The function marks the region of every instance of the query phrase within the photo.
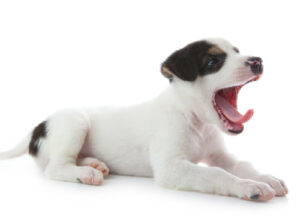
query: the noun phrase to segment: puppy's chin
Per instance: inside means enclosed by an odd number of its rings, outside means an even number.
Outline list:
[[[236,129],[229,129],[225,127],[222,123],[219,122],[221,121],[218,121],[219,123],[216,124],[217,128],[219,129],[223,132],[228,135],[235,136],[241,134],[244,130],[244,126],[240,127],[242,128]]]
[[[237,130],[230,130],[226,131],[227,134],[232,135],[237,135],[243,132],[244,128],[244,125],[241,129]]]

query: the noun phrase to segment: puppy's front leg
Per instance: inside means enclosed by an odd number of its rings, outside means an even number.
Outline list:
[[[219,136],[215,135],[214,140],[211,140],[207,146],[211,149],[204,161],[210,166],[219,167],[229,172],[238,177],[245,179],[250,179],[252,180],[266,183],[271,186],[276,193],[275,196],[283,196],[287,194],[288,190],[285,184],[282,180],[276,178],[270,175],[260,173],[255,169],[251,163],[243,161],[239,161],[232,155],[228,153],[224,147],[223,139]]]
[[[155,181],[162,186],[175,189],[188,190],[226,195],[234,196],[249,200],[260,200],[265,201],[274,197],[274,191],[267,184],[248,180],[241,179],[233,175],[218,167],[202,167],[181,158],[170,157],[163,159],[160,157],[152,157],[152,163]]]

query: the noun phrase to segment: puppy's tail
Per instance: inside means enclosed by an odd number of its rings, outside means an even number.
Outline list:
[[[24,139],[17,145],[12,149],[11,150],[0,153],[0,160],[12,158],[20,156],[26,153],[29,149],[29,145],[31,137],[29,134],[28,136]]]

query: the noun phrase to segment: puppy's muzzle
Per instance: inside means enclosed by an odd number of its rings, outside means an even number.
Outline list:
[[[263,68],[262,59],[259,57],[249,57],[246,63],[246,65],[249,65],[251,69],[251,71],[255,74],[253,75],[258,75],[262,74],[263,70]]]

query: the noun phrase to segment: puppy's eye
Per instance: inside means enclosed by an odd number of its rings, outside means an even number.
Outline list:
[[[209,60],[207,64],[208,66],[212,66],[218,63],[219,61],[219,59],[215,58],[213,58]]]

